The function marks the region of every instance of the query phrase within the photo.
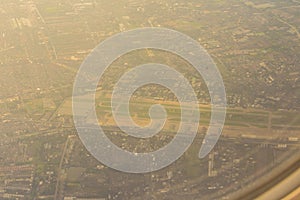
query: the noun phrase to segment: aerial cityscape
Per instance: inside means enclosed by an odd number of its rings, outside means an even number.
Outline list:
[[[116,1],[100,0],[0,0],[0,168],[0,199],[37,200],[111,200],[170,199],[174,200],[191,199],[234,199],[236,194],[246,192],[259,183],[261,178],[269,176],[276,168],[295,156],[300,150],[300,1],[296,0],[157,0],[120,0]],[[163,27],[182,32],[197,41],[205,48],[216,64],[223,78],[227,96],[227,109],[225,125],[220,138],[214,149],[203,159],[198,159],[198,153],[208,128],[211,117],[211,103],[210,94],[202,78],[187,61],[171,53],[153,49],[146,49],[133,51],[115,60],[100,80],[95,98],[98,119],[108,138],[122,149],[136,153],[154,151],[166,145],[171,141],[179,127],[181,111],[177,99],[170,90],[158,85],[147,85],[137,90],[130,102],[130,114],[136,123],[143,126],[149,123],[148,111],[151,105],[159,103],[165,107],[168,114],[168,119],[162,131],[153,137],[144,139],[135,138],[126,134],[116,125],[111,108],[111,99],[114,86],[123,74],[136,66],[147,63],[161,63],[172,67],[184,75],[193,87],[198,99],[201,116],[197,136],[190,148],[176,162],[158,171],[142,174],[123,173],[107,167],[92,156],[82,143],[74,126],[72,111],[72,98],[73,84],[78,70],[85,59],[100,42],[115,34],[142,27]]]

